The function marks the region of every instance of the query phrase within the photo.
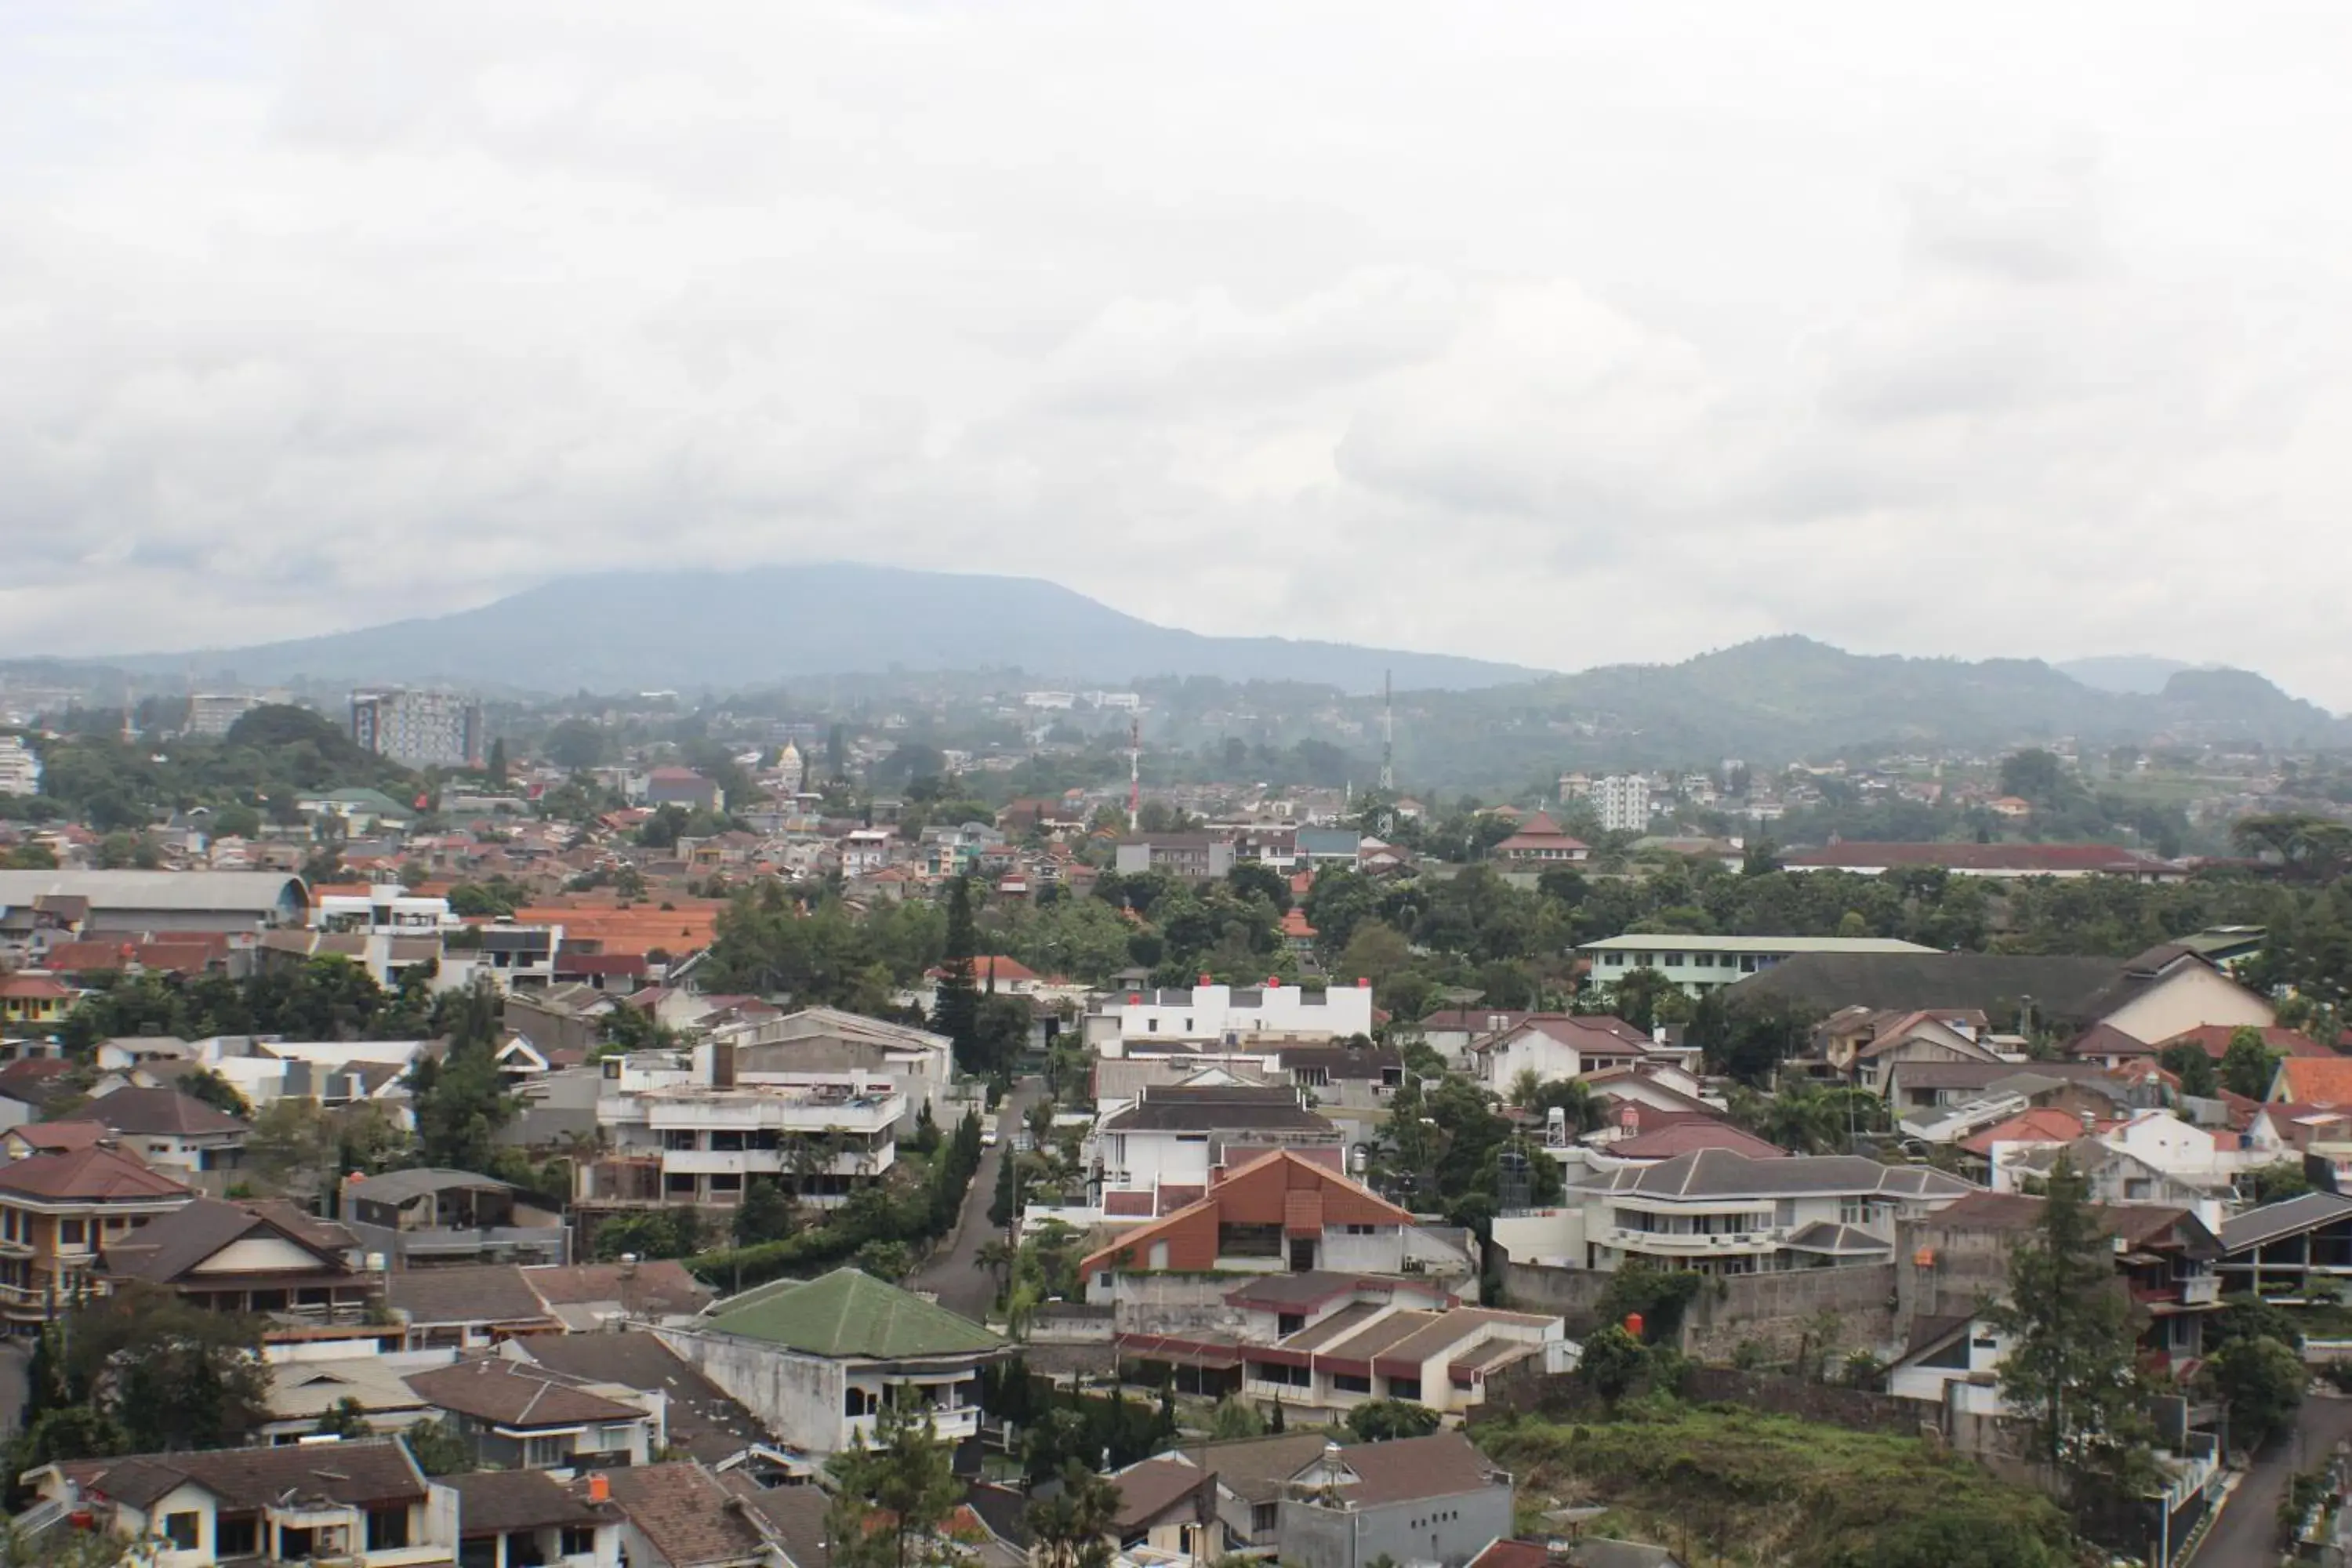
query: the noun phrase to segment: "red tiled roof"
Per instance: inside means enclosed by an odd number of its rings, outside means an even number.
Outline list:
[[[2280,1063],[2282,1099],[2294,1102],[2330,1107],[2352,1105],[2352,1058],[2308,1058],[2290,1057]]]
[[[1783,1157],[1787,1152],[1727,1122],[1693,1117],[1607,1145],[1604,1152],[1614,1158],[1664,1160],[1702,1149],[1727,1149],[1751,1158]]]
[[[75,992],[48,974],[16,973],[0,978],[0,999],[26,1001],[49,1001],[68,999],[75,995]]]
[[[2047,1107],[2031,1109],[1964,1140],[1960,1147],[1989,1160],[1996,1142],[2070,1143],[2086,1135],[2086,1130],[2079,1115]],[[2111,1121],[2095,1122],[2089,1131],[2097,1131],[2116,1124]]]

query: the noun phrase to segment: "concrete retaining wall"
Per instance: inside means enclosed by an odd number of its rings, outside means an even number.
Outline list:
[[[1893,1305],[1895,1279],[1892,1264],[1724,1277],[1705,1281],[1685,1312],[1680,1350],[1700,1361],[1730,1361],[1744,1342],[1753,1342],[1769,1360],[1792,1360],[1801,1349],[1816,1349],[1808,1337],[1824,1331],[1835,1352],[1859,1348],[1883,1354],[1895,1342]],[[1513,1306],[1560,1313],[1573,1336],[1595,1329],[1597,1307],[1612,1277],[1607,1272],[1513,1264],[1506,1269],[1505,1289]]]

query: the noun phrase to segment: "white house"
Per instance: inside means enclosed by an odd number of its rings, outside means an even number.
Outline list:
[[[1620,935],[1584,944],[1577,950],[1589,960],[1593,979],[1612,984],[1636,969],[1654,969],[1694,997],[1769,968],[1787,958],[1812,954],[1850,954],[1935,953],[1936,949],[1892,939],[1791,936],[1727,936],[1657,933]]]
[[[1515,1026],[1473,1042],[1469,1051],[1478,1076],[1491,1091],[1507,1096],[1523,1073],[1532,1073],[1538,1081],[1548,1083],[1647,1062],[1654,1058],[1679,1064],[1685,1052],[1662,1052],[1651,1037],[1611,1016],[1530,1015]],[[1686,1092],[1696,1092],[1695,1079]]]
[[[1316,990],[1270,981],[1263,986],[1235,987],[1212,983],[1205,977],[1194,987],[1123,992],[1090,1004],[1085,1024],[1086,1041],[1104,1055],[1117,1057],[1127,1040],[1180,1040],[1234,1045],[1264,1038],[1312,1043],[1370,1035],[1374,1025],[1373,993],[1368,982]]]
[[[1131,1102],[1102,1104],[1089,1143],[1087,1162],[1093,1205],[1106,1219],[1138,1219],[1170,1214],[1200,1198],[1244,1151],[1249,1158],[1273,1148],[1319,1149],[1337,1168],[1342,1135],[1332,1121],[1306,1106],[1302,1090],[1290,1085],[1265,1086],[1193,1084],[1142,1088]]]
[[[147,1542],[153,1568],[205,1568],[219,1562],[334,1560],[369,1568],[406,1568],[451,1563],[458,1552],[458,1502],[454,1489],[426,1479],[397,1438],[335,1443],[330,1457],[310,1446],[192,1451],[48,1465],[26,1478],[43,1508],[54,1505],[57,1517],[83,1510],[111,1533]]]
[[[1619,1168],[1571,1186],[1548,1236],[1530,1238],[1539,1253],[1570,1266],[1613,1271],[1639,1259],[1658,1268],[1711,1274],[1743,1274],[1890,1260],[1898,1220],[1931,1214],[1978,1189],[1958,1178],[1925,1166],[1892,1166],[1855,1155],[1753,1158],[1724,1149],[1704,1149],[1651,1164]]]
[[[841,1268],[814,1280],[782,1279],[714,1304],[692,1321],[670,1322],[655,1331],[670,1349],[760,1418],[792,1455],[793,1468],[814,1473],[827,1456],[871,1440],[883,1405],[917,1408],[931,1419],[940,1436],[953,1444],[978,1435],[981,1367],[1005,1353],[1004,1342],[981,1325],[854,1268]]]

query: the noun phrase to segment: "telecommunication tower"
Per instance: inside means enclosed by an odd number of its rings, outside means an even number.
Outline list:
[[[1384,670],[1383,686],[1382,747],[1379,784],[1382,798],[1382,807],[1377,825],[1380,835],[1384,840],[1393,837],[1395,823],[1395,788],[1393,770],[1393,723],[1392,682],[1390,672]]]

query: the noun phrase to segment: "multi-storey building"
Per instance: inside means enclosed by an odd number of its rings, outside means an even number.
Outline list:
[[[50,1321],[83,1298],[106,1289],[98,1276],[101,1250],[156,1217],[185,1209],[194,1195],[186,1185],[110,1148],[93,1144],[72,1152],[33,1155],[0,1165],[0,1317],[18,1331]]]
[[[441,690],[386,688],[353,691],[352,698],[352,731],[354,742],[365,750],[411,766],[463,767],[479,763],[483,754],[482,710],[478,702],[461,694]]]
[[[1888,938],[1748,935],[1730,936],[1658,933],[1620,935],[1583,944],[1577,951],[1588,959],[1593,978],[1604,983],[1617,981],[1634,969],[1654,969],[1694,996],[1765,970],[1792,957],[1816,955],[1936,955],[1936,949]]]
[[[38,793],[42,772],[42,763],[17,736],[0,736],[0,795],[31,795]]]
[[[190,698],[189,716],[184,732],[189,735],[215,738],[225,736],[239,719],[262,704],[259,698],[244,694],[222,693],[196,693]]]
[[[771,1176],[807,1204],[838,1205],[856,1188],[880,1180],[896,1162],[896,1129],[906,1110],[906,1097],[887,1081],[737,1084],[730,1048],[721,1047],[706,1080],[681,1053],[643,1052],[606,1059],[596,1119],[610,1151],[577,1169],[576,1198],[584,1205],[682,1205],[729,1206],[740,1204],[750,1179]]]
[[[1235,862],[1235,846],[1232,837],[1206,833],[1170,833],[1124,839],[1116,846],[1116,869],[1121,876],[1158,871],[1186,881],[1202,881],[1224,877]]]
[[[1646,833],[1651,816],[1648,781],[1640,774],[1620,774],[1602,777],[1592,788],[1591,798],[1604,831]]]

